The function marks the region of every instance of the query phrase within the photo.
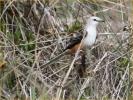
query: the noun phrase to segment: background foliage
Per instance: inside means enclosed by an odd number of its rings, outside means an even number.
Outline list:
[[[1,12],[0,15],[0,99],[3,100],[9,99],[12,100],[50,100],[62,99],[75,100],[120,100],[131,99],[131,82],[130,71],[131,63],[130,59],[131,55],[131,37],[130,14],[131,7],[130,6],[130,0],[2,0],[0,3]],[[75,56],[69,55],[65,55],[59,59],[55,62],[46,66],[45,64],[53,58],[62,53],[64,48],[65,48],[70,37],[74,36],[76,32],[82,30],[86,22],[86,19],[93,15],[99,16],[104,19],[105,23],[100,24],[98,27],[98,37],[96,42],[94,46],[90,48],[85,51],[86,55],[86,66],[85,71],[83,77],[79,77],[78,69],[83,67],[79,60],[75,61]]]

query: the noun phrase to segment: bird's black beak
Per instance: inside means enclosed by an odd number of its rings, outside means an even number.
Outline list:
[[[101,19],[102,20],[96,20],[99,22],[105,22],[105,21]]]

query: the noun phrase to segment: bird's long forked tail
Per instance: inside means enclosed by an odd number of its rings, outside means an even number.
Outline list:
[[[67,51],[69,50],[66,50],[60,54],[46,63],[42,66],[47,66],[52,64],[56,61],[62,57],[69,52]]]

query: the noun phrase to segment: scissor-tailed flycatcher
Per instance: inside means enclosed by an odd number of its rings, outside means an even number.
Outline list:
[[[65,49],[64,48],[64,52],[59,55],[45,64],[45,66],[50,64],[54,62],[55,60],[60,58],[60,57],[66,53],[73,53],[77,52],[77,51],[80,46],[80,49],[83,49],[84,47],[93,45],[95,42],[97,34],[97,32],[96,28],[99,22],[104,22],[101,18],[94,16],[90,17],[87,21],[87,23],[84,29],[85,34],[86,32],[85,36],[81,35],[73,38],[73,37],[71,38],[69,43]],[[82,40],[82,44],[81,42]]]
[[[86,46],[90,46],[94,44],[96,39],[97,33],[96,28],[99,22],[104,22],[101,18],[93,16],[94,17],[90,17],[87,21],[87,23],[84,29],[85,34],[84,38],[83,35],[78,36],[73,38],[71,38],[70,42],[66,48],[65,49],[65,50],[69,50],[71,53],[75,53],[79,47],[80,45],[80,49],[84,48]],[[82,43],[81,45],[81,41],[82,39]]]

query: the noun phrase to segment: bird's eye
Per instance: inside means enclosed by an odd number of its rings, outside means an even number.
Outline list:
[[[97,21],[95,18],[94,21]]]

